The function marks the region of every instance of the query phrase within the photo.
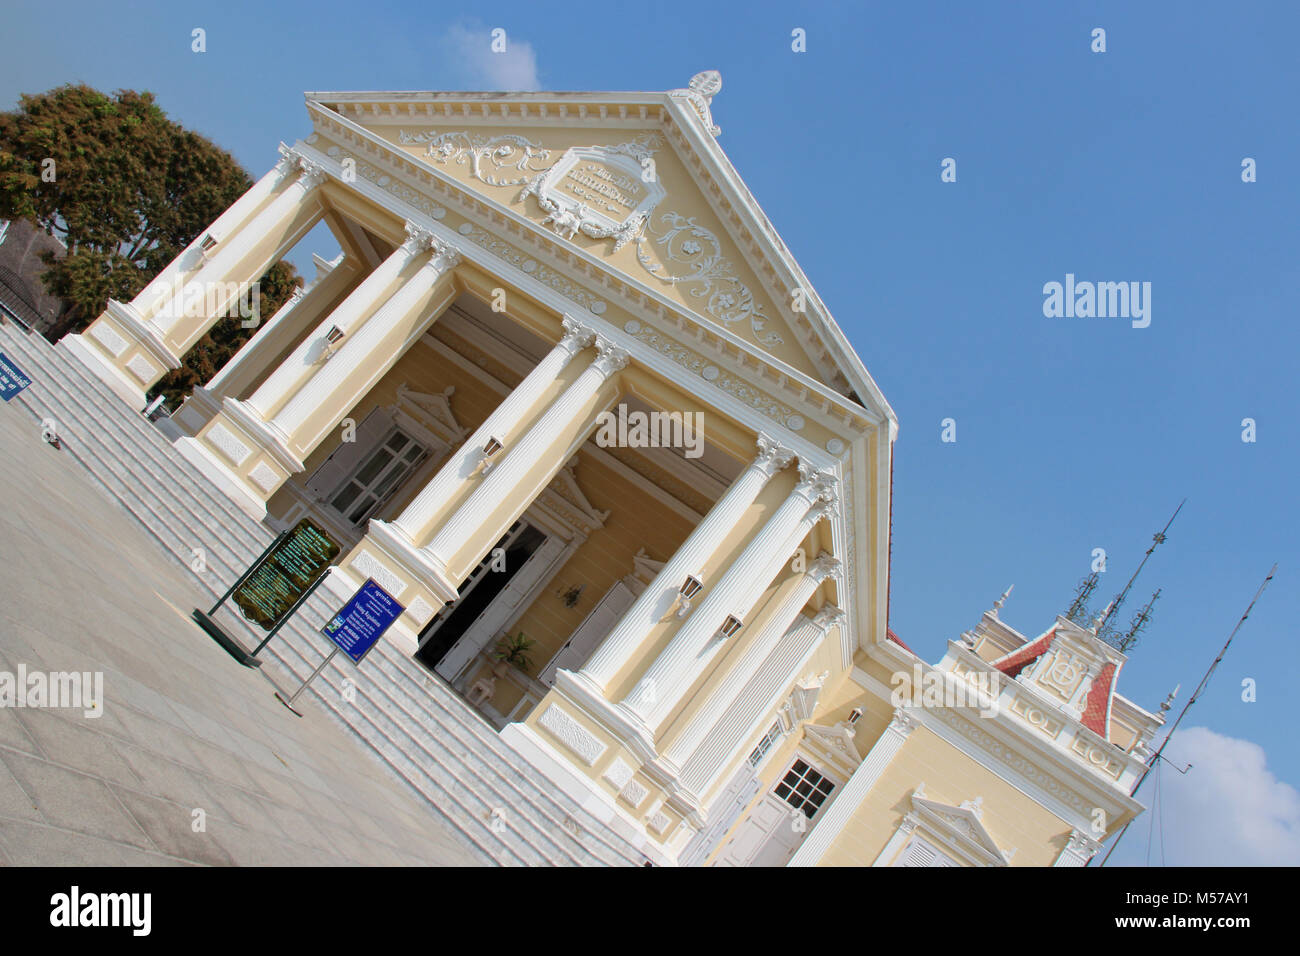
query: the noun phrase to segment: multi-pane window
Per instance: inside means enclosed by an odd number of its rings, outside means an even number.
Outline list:
[[[395,431],[379,447],[337,491],[330,500],[330,504],[354,525],[360,525],[374,512],[396,486],[425,455],[427,450],[401,431]]]
[[[778,720],[758,743],[756,747],[751,753],[748,759],[750,767],[757,768],[773,745],[781,736],[781,725]]]
[[[818,771],[801,759],[797,759],[774,789],[775,795],[787,802],[792,808],[802,811],[809,819],[813,818],[834,788],[834,784]]]

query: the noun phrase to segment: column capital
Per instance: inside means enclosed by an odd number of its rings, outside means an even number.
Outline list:
[[[812,620],[814,625],[824,633],[834,627],[842,623],[846,617],[845,612],[837,606],[828,604],[817,611]]]
[[[406,239],[402,244],[402,248],[412,255],[433,247],[435,239],[432,233],[408,220],[405,224]]]
[[[829,577],[834,577],[838,578],[841,572],[841,562],[832,555],[823,551],[814,560],[809,566],[806,573],[819,585]]]
[[[758,454],[754,460],[754,464],[763,469],[769,477],[782,470],[789,465],[795,456],[794,452],[764,434],[760,433],[757,439]]]
[[[818,471],[810,464],[800,461],[799,465],[800,481],[796,487],[795,492],[804,496],[812,503],[819,502],[830,504],[836,500],[838,480],[832,473],[824,471]]]
[[[571,356],[592,344],[595,339],[596,334],[594,330],[566,313],[562,320],[564,334],[559,343]]]
[[[596,334],[595,343],[599,354],[592,364],[606,379],[626,366],[629,359],[629,351],[617,346],[602,336]]]
[[[300,171],[301,175],[300,180],[305,188],[311,189],[323,182],[326,177],[325,170],[318,164],[308,159],[298,150],[281,143],[279,147],[281,158],[276,167],[282,177],[289,176]]]
[[[899,707],[895,711],[886,731],[891,732],[901,738],[905,738],[920,725],[918,719],[907,708]]]
[[[461,251],[457,246],[436,237],[431,237],[430,247],[434,251],[430,262],[441,272],[449,271],[457,266],[462,260],[463,256]]]

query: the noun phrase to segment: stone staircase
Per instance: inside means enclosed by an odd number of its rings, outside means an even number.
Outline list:
[[[434,813],[485,863],[503,865],[643,865],[647,855],[541,777],[535,768],[499,738],[494,728],[439,679],[382,639],[359,669],[337,656],[303,695],[361,740],[387,769],[421,793]],[[275,532],[242,512],[176,451],[159,429],[126,405],[73,356],[13,324],[0,321],[0,348],[34,380],[14,401],[40,421],[52,419],[63,450],[145,527],[170,556],[194,572],[198,584],[216,600],[274,538]],[[285,669],[294,676],[290,691],[317,667],[332,645],[318,632],[339,601],[321,586],[261,653],[277,663],[278,682],[287,683]],[[246,630],[240,637],[249,646],[259,638]]]

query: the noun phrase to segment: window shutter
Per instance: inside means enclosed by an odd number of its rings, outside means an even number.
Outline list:
[[[311,495],[322,500],[328,499],[360,466],[375,450],[393,427],[392,412],[390,408],[376,408],[358,425],[354,442],[341,442],[337,448],[306,482],[306,488]]]
[[[915,836],[906,847],[895,865],[902,867],[950,867],[959,866],[956,862],[920,838]]]

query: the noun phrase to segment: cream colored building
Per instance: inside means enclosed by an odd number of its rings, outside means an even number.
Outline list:
[[[1121,656],[1066,620],[1032,642],[1000,622],[995,609],[934,668],[918,660],[887,631],[892,409],[719,146],[710,108],[721,78],[706,72],[670,93],[308,93],[311,132],[131,303],[115,303],[85,332],[62,343],[136,406],[244,290],[321,221],[344,251],[259,329],[243,350],[176,413],[179,449],[244,510],[278,528],[312,516],[344,545],[326,585],[342,599],[373,578],[405,607],[386,637],[462,693],[545,776],[666,864],[1078,864],[1141,808],[1128,796],[1159,720],[1113,693]],[[899,673],[933,687],[989,690],[976,709],[936,697],[895,706]],[[499,639],[522,632],[533,642],[529,669],[492,667]]]

